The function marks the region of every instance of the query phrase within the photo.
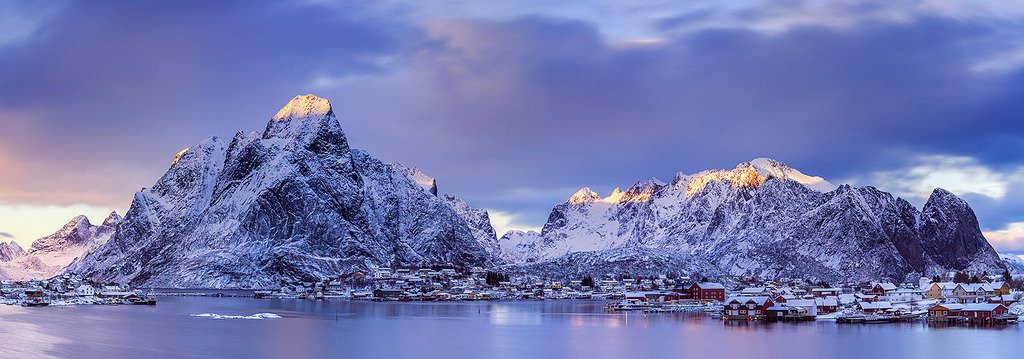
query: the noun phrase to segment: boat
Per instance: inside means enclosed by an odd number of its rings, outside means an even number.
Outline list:
[[[155,297],[151,295],[135,297],[128,299],[128,303],[132,305],[156,305],[156,301]]]
[[[849,315],[844,315],[836,316],[835,319],[837,323],[864,323],[866,319],[866,316],[861,314],[851,314]]]
[[[889,323],[894,322],[897,317],[889,315],[867,315],[864,319],[863,323],[868,324],[872,324]]]

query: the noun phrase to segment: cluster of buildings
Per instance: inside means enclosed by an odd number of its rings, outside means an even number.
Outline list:
[[[567,281],[538,279],[526,277],[510,278],[499,273],[489,272],[480,267],[461,270],[451,267],[433,268],[381,268],[368,272],[355,272],[319,282],[307,282],[283,287],[277,291],[256,291],[255,297],[294,297],[310,299],[333,299],[331,298],[383,301],[503,300],[611,299],[642,298],[660,302],[683,300],[693,300],[707,302],[722,302],[725,298],[725,287],[716,283],[701,283],[697,285],[687,277],[673,278],[662,276],[651,278],[620,278],[608,277],[603,279],[585,278]]]
[[[1002,320],[1017,320],[1008,310],[1021,299],[1021,293],[1012,290],[1006,283],[998,281],[975,283],[934,282],[923,277],[919,282],[900,285],[884,282],[872,283],[866,286],[849,286],[840,288],[818,287],[807,289],[784,286],[747,287],[732,293],[723,303],[721,316],[731,320],[811,320],[824,318],[853,322],[882,322],[918,320],[925,316],[932,321],[992,322]]]
[[[155,299],[127,286],[111,284],[105,285],[86,280],[74,275],[62,275],[45,280],[15,281],[0,281],[0,304],[31,306],[90,304],[155,304]]]

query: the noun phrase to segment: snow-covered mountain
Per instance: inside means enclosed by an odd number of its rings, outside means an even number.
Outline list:
[[[272,118],[263,131],[240,132],[229,141],[213,136],[175,155],[169,170],[150,188],[139,191],[119,228],[109,241],[66,269],[94,279],[154,287],[274,287],[285,281],[321,279],[360,269],[389,266],[451,263],[466,266],[491,266],[495,260],[488,248],[497,248],[496,239],[485,212],[473,209],[453,197],[438,197],[436,181],[415,169],[382,162],[364,152],[351,149],[328,100],[311,95],[295,97]]]
[[[936,188],[921,211],[906,201],[871,187],[835,186],[820,178],[806,175],[780,162],[768,159],[756,159],[729,170],[713,170],[692,174],[678,173],[669,184],[653,180],[638,182],[624,191],[617,189],[604,199],[588,188],[581,189],[565,202],[554,207],[540,235],[514,235],[500,241],[507,260],[516,262],[568,264],[563,256],[584,253],[603,255],[603,251],[637,248],[684,254],[710,263],[726,275],[767,279],[781,277],[851,281],[870,280],[882,277],[900,280],[913,273],[935,273],[950,270],[977,269],[995,272],[1003,266],[997,254],[981,234],[975,215],[966,202],[945,190]]]
[[[1020,255],[1000,253],[999,255],[1001,259],[1008,269],[1012,275],[1016,276],[1020,276],[1024,275],[1024,259]]]
[[[80,215],[75,217],[55,233],[35,240],[27,252],[23,251],[19,246],[13,251],[22,251],[8,260],[0,261],[0,279],[16,280],[43,279],[51,277],[77,258],[106,242],[114,232],[122,217],[113,211],[100,225],[93,225],[86,216]],[[4,250],[0,247],[0,258]]]
[[[24,249],[18,244],[13,240],[9,242],[0,242],[0,262],[9,261],[21,255],[25,254]]]

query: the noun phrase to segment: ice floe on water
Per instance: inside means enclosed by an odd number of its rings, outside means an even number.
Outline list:
[[[228,315],[212,313],[203,313],[199,314],[192,314],[189,316],[196,317],[201,317],[217,319],[274,319],[281,318],[281,316],[273,313],[258,313],[251,315]]]

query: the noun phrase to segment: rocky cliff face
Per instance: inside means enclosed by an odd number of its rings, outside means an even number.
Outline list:
[[[8,250],[3,249],[4,244],[0,244],[0,258],[9,258],[4,260],[0,259],[0,279],[15,280],[43,279],[52,277],[74,260],[106,242],[114,232],[121,218],[116,212],[112,212],[100,225],[93,225],[87,217],[79,215],[74,218],[55,233],[35,240],[27,252],[23,251],[20,246],[12,242],[13,246],[8,245]],[[10,252],[9,257],[3,252]]]
[[[328,101],[308,94],[294,98],[272,118],[263,131],[239,133],[228,142],[214,136],[176,155],[168,172],[152,187],[137,193],[116,234],[105,244],[66,269],[96,279],[153,287],[273,287],[287,281],[320,279],[381,266],[444,264],[487,267],[495,262],[487,246],[496,246],[491,225],[461,201],[438,197],[435,181],[417,170],[380,161],[362,151],[352,150]]]
[[[516,243],[516,251],[505,259],[527,263],[564,262],[561,256],[633,248],[684,254],[712,264],[714,268],[729,276],[771,279],[780,277],[850,281],[887,278],[901,280],[913,273],[933,273],[950,270],[987,270],[991,273],[999,271],[1002,265],[997,254],[982,236],[973,212],[965,202],[945,190],[936,189],[921,212],[907,201],[870,187],[856,188],[846,185],[836,187],[818,177],[807,176],[777,161],[758,159],[729,170],[711,170],[692,175],[679,174],[667,185],[654,180],[639,182],[625,191],[617,190],[604,199],[585,188],[554,208],[540,235]]]

